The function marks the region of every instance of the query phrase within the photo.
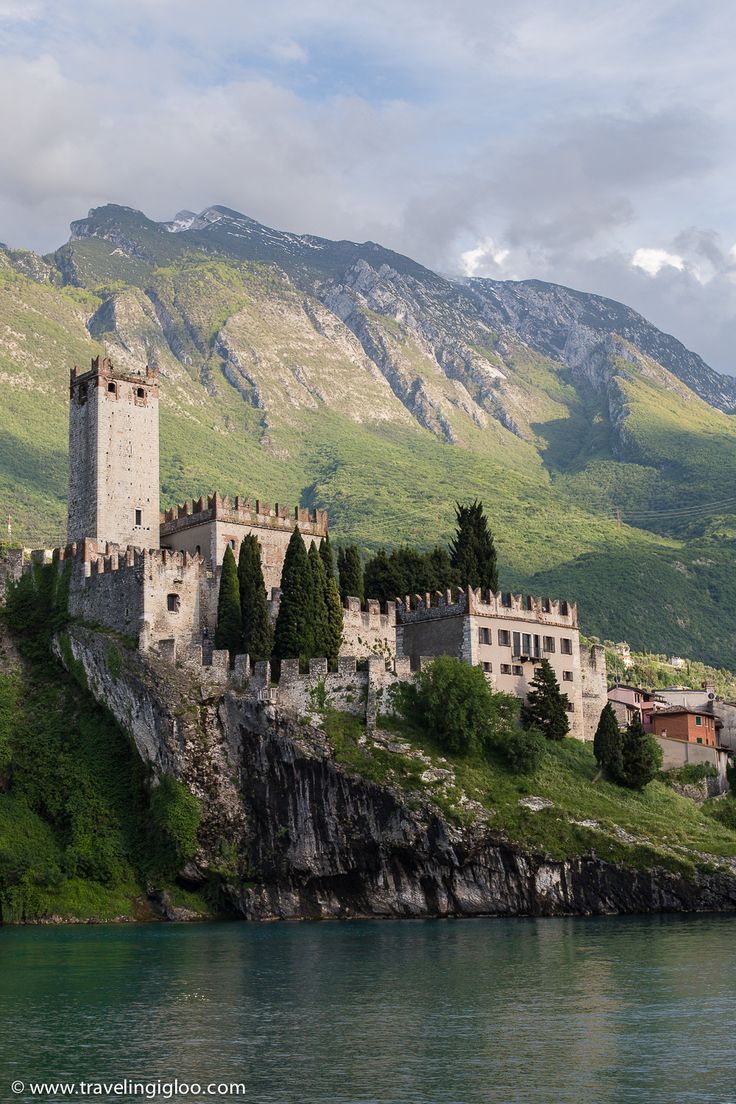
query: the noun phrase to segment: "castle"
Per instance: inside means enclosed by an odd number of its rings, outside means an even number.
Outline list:
[[[118,370],[108,357],[95,357],[88,372],[70,371],[68,547],[34,554],[70,567],[69,614],[80,622],[120,632],[141,650],[155,649],[162,658],[210,669],[208,678],[226,682],[230,677],[273,700],[268,663],[251,672],[248,658],[213,652],[220,570],[227,545],[237,554],[244,536],[255,533],[260,544],[271,615],[276,617],[285,551],[297,524],[307,547],[328,535],[327,512],[212,494],[159,513],[159,372],[153,367],[139,373]],[[312,660],[309,675],[301,675],[294,660],[282,663],[278,700],[298,712],[305,711],[310,688],[325,679],[348,709],[356,683],[361,709],[388,707],[384,692],[396,679],[405,679],[435,655],[448,654],[481,666],[495,688],[523,698],[541,658],[548,658],[569,701],[571,734],[590,740],[607,695],[604,649],[581,649],[575,605],[507,594],[488,594],[468,588],[459,592],[406,596],[381,608],[377,601],[347,600],[338,673],[328,673],[326,660]],[[0,565],[0,579],[17,576],[23,566],[16,553]],[[356,659],[368,660],[364,670],[356,671]]]

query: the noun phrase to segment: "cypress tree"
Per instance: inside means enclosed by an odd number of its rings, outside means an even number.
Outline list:
[[[607,702],[601,713],[593,741],[593,751],[597,762],[602,771],[612,780],[617,780],[621,777],[622,763],[622,734],[611,703]]]
[[[320,554],[325,570],[325,601],[327,616],[326,655],[331,665],[336,662],[342,642],[343,626],[343,608],[334,571],[333,560],[328,538],[325,537],[320,546]]]
[[[227,649],[232,657],[242,653],[242,627],[238,573],[233,552],[229,544],[225,550],[221,572],[218,599],[217,626],[215,632],[214,645],[216,649]]]
[[[488,524],[481,501],[475,500],[471,505],[456,504],[456,535],[450,546],[450,558],[459,586],[488,589],[495,593],[498,589],[497,556],[493,538],[488,528]]]
[[[621,750],[621,782],[629,788],[642,790],[656,775],[662,766],[662,750],[654,737],[645,731],[638,716],[627,727],[623,735]]]
[[[285,557],[281,580],[281,600],[275,627],[273,654],[278,658],[308,658],[311,652],[311,609],[312,575],[306,549],[298,525],[292,533]]]
[[[310,615],[311,629],[308,655],[321,657],[327,656],[329,645],[329,634],[328,611],[326,601],[326,579],[323,561],[316,543],[312,543],[309,548],[308,557],[310,572]]]
[[[521,710],[521,718],[526,728],[537,727],[547,739],[558,741],[566,736],[570,728],[567,714],[568,698],[561,691],[552,667],[547,659],[542,659],[537,673],[531,683],[527,698]]]
[[[254,534],[248,534],[241,543],[238,564],[238,573],[243,641],[243,650],[253,661],[266,659],[270,657],[273,645],[273,632],[269,616],[267,595],[262,571],[260,543]]]
[[[356,597],[364,601],[364,576],[359,551],[356,545],[349,545],[340,550],[338,561],[340,580],[339,584],[340,594],[343,604],[348,597]]]

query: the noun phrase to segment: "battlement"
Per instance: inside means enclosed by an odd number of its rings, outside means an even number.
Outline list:
[[[159,378],[159,367],[146,366],[144,374],[120,370],[115,367],[112,360],[109,356],[96,356],[91,359],[91,368],[83,372],[75,364],[70,371],[70,398],[78,401],[85,396],[86,389],[90,386],[98,387],[109,381],[122,382],[128,382],[135,386],[144,382],[152,392],[157,395]]]
[[[576,604],[563,600],[500,592],[496,593],[468,587],[464,590],[449,590],[404,597],[396,600],[396,611],[398,623],[403,624],[445,617],[472,615],[493,617],[574,628],[578,628],[578,612]]]
[[[236,497],[232,500],[216,492],[210,495],[172,507],[161,515],[161,536],[166,537],[190,526],[216,521],[243,526],[290,530],[298,525],[303,534],[321,538],[328,534],[328,515],[326,511],[311,510],[297,506],[292,508],[276,503],[273,508],[264,500]]]
[[[369,599],[363,604],[358,597],[346,597],[344,604],[344,622],[358,624],[366,629],[377,628],[387,628],[396,625],[396,602],[386,602],[382,608],[378,600]]]

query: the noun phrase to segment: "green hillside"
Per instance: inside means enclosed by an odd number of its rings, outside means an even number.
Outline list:
[[[161,475],[163,507],[213,489],[327,508],[336,539],[355,540],[366,550],[406,540],[429,546],[450,536],[456,499],[482,497],[497,536],[504,585],[578,598],[585,631],[647,650],[679,652],[726,666],[736,666],[736,644],[729,629],[736,612],[733,560],[736,525],[728,488],[736,471],[736,424],[679,379],[675,353],[666,368],[624,337],[582,334],[592,350],[565,364],[514,328],[486,290],[455,285],[380,247],[283,235],[216,207],[194,228],[176,234],[128,209],[107,207],[76,225],[75,238],[50,258],[0,251],[0,510],[13,518],[13,537],[30,544],[63,542],[66,505],[66,413],[69,368],[105,348],[120,365],[158,364],[161,372]],[[693,354],[688,354],[688,380],[698,386]],[[703,366],[711,392],[715,374]]]

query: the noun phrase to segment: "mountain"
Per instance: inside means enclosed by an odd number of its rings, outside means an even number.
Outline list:
[[[736,667],[730,624],[736,612],[732,479],[736,476],[736,384],[630,309],[607,299],[536,281],[450,280],[374,243],[337,242],[273,230],[227,208],[213,207],[160,224],[129,208],[109,205],[72,224],[71,240],[49,257],[0,248],[0,504],[14,519],[14,533],[32,542],[64,540],[67,370],[105,348],[120,364],[157,364],[162,374],[162,487],[165,506],[211,488],[328,508],[336,537],[358,541],[366,550],[405,539],[425,545],[449,537],[455,499],[479,496],[487,507],[500,549],[502,585],[578,597],[586,632]]]

